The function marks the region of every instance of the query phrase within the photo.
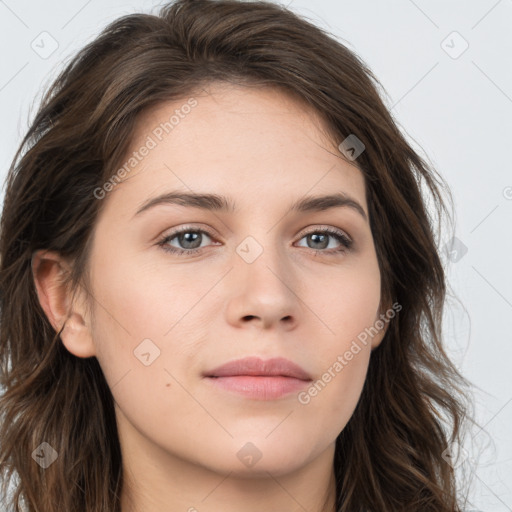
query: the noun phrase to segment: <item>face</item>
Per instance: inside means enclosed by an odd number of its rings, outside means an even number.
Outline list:
[[[135,151],[141,158],[126,167],[131,171],[100,200],[106,201],[95,229],[91,257],[91,292],[94,297],[90,341],[91,352],[97,357],[114,396],[121,442],[127,450],[143,450],[169,469],[177,459],[220,473],[235,472],[249,477],[260,474],[285,475],[324,457],[332,460],[335,439],[349,421],[361,393],[372,349],[380,343],[385,329],[372,337],[363,334],[379,320],[380,274],[369,222],[363,175],[355,165],[342,159],[336,146],[326,138],[321,121],[306,106],[275,90],[214,85],[194,98],[160,105],[145,114],[139,121],[128,159]],[[248,357],[264,361],[280,357],[303,369],[294,373],[286,362],[257,366],[240,364],[223,372],[214,370],[224,364]],[[161,194],[223,195],[229,207],[221,208],[222,201],[176,200],[150,202]],[[333,204],[304,203],[307,198],[340,194],[353,202]],[[167,134],[161,127],[177,111],[173,127]],[[66,344],[69,351],[78,351],[70,336]],[[300,201],[307,207],[292,209]]]

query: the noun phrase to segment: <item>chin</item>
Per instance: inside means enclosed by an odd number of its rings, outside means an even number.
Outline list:
[[[314,455],[311,450],[304,446],[304,441],[287,445],[280,442],[274,442],[262,436],[261,440],[252,436],[252,441],[239,442],[235,440],[230,448],[215,456],[215,471],[222,473],[231,473],[241,478],[257,478],[268,477],[269,473],[275,476],[285,475],[296,471],[306,464]]]

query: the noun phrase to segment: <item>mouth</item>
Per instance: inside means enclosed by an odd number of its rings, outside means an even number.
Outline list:
[[[255,357],[250,357],[227,363],[219,367],[204,373],[203,377],[217,389],[234,393],[258,400],[274,400],[304,388],[312,381],[311,376],[300,366],[285,358],[276,358],[265,360]]]

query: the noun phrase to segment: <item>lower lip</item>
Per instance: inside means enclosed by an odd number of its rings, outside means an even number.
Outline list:
[[[301,380],[296,378],[280,376],[245,376],[208,377],[207,380],[215,386],[225,390],[241,394],[249,398],[261,400],[272,400],[280,398],[293,392],[296,392],[308,385],[310,381]]]

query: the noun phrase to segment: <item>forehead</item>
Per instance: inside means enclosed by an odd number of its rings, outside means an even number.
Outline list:
[[[114,196],[123,188],[129,193],[123,195],[125,200],[138,202],[166,188],[197,192],[218,192],[227,195],[246,193],[246,197],[259,195],[260,200],[272,200],[273,195],[288,192],[295,197],[309,192],[330,193],[340,190],[356,195],[364,204],[364,180],[357,166],[342,159],[330,129],[315,110],[304,102],[278,89],[214,84],[188,97],[161,103],[150,108],[139,117],[126,158],[126,163],[132,154],[129,176],[116,189]],[[144,152],[144,157],[136,161],[133,155],[148,147]]]
[[[166,145],[172,138],[176,143],[199,142],[197,138],[202,138],[201,142],[206,145],[209,140],[224,141],[226,146],[234,146],[250,136],[280,133],[279,139],[283,142],[302,133],[303,137],[312,139],[326,147],[332,146],[335,138],[326,122],[321,119],[320,113],[296,94],[276,87],[239,85],[220,83],[213,83],[195,91],[186,97],[154,105],[140,115],[132,139],[132,147],[138,147],[150,133],[157,139],[158,145]]]

